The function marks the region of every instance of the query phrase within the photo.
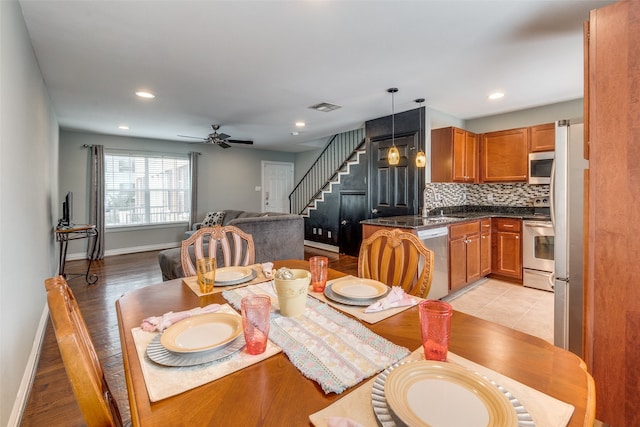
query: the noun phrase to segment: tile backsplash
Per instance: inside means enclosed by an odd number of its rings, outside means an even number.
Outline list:
[[[533,198],[548,195],[550,190],[549,185],[531,185],[524,183],[492,184],[469,184],[447,183],[425,183],[423,206],[429,209],[441,208],[453,206],[494,206],[527,207],[533,207]]]

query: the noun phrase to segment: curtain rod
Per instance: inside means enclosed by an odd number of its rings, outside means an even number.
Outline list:
[[[143,153],[164,154],[186,154],[184,153],[180,153],[162,152],[147,150],[132,149],[124,148],[107,148],[107,150],[118,151],[139,152]],[[87,144],[83,144],[84,149],[85,148],[91,148],[95,145]],[[200,152],[193,152],[198,155],[202,155],[202,153]]]

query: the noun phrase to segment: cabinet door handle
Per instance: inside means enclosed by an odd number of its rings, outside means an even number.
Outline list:
[[[515,239],[518,240],[519,238],[519,236],[515,236]]]
[[[515,226],[511,224],[504,224],[503,226],[506,228],[512,228]]]

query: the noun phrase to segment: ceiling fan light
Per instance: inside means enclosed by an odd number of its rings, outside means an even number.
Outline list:
[[[426,165],[426,155],[423,151],[419,151],[416,155],[415,161],[416,167],[425,167]]]
[[[400,156],[400,154],[398,148],[394,145],[389,149],[387,158],[390,165],[395,165],[399,164]]]

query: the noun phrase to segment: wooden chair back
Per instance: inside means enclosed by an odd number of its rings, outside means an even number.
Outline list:
[[[192,276],[196,275],[196,268],[190,252],[189,248],[193,246],[193,253],[196,260],[205,257],[213,257],[218,258],[219,247],[223,257],[223,266],[244,266],[254,264],[255,256],[255,246],[251,235],[234,226],[215,226],[213,227],[203,227],[194,232],[190,237],[181,242],[181,264],[185,276]],[[205,244],[208,245],[205,256]],[[222,265],[217,260],[218,266]]]
[[[383,229],[375,232],[363,241],[360,248],[358,262],[358,275],[363,278],[377,280],[391,286],[400,286],[409,294],[423,298],[428,295],[432,282],[434,259],[434,253],[424,245],[420,239],[412,233],[396,229]]]
[[[86,325],[75,298],[63,275],[45,279],[45,285],[50,316],[64,365],[76,399],[86,422],[89,427],[119,426],[123,425],[119,410],[106,382],[102,366],[100,362]]]

